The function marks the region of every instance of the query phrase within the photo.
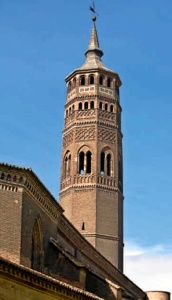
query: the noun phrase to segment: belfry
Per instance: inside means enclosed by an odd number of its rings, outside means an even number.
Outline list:
[[[103,63],[101,59],[103,53],[100,47],[96,27],[96,18],[94,15],[91,36],[86,54],[86,60],[82,67],[75,70],[66,78],[67,90],[67,97],[65,107],[65,115],[63,135],[61,174],[60,203],[64,209],[66,216],[83,236],[104,256],[114,265],[123,271],[123,165],[122,148],[121,115],[120,96],[119,89],[121,85],[121,81],[117,73],[107,68]]]

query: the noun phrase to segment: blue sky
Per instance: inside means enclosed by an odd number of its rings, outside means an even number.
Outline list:
[[[136,250],[141,249],[149,253],[158,248],[158,254],[167,260],[169,265],[172,255],[172,217],[172,178],[171,174],[172,166],[172,99],[171,95],[172,77],[172,44],[171,40],[172,24],[172,0],[146,0],[142,1],[134,0],[97,0],[96,4],[99,15],[97,26],[101,48],[104,52],[103,63],[120,74],[123,84],[121,91],[121,104],[123,109],[122,122],[124,157],[125,228],[125,243]],[[84,53],[87,48],[91,27],[91,14],[89,10],[90,0],[29,0],[0,0],[0,9],[0,131],[1,143],[0,160],[12,164],[31,167],[56,198],[58,198],[61,145],[61,133],[63,126],[63,111],[66,93],[64,78],[74,69],[82,65],[84,61]],[[134,251],[138,256],[139,251]]]

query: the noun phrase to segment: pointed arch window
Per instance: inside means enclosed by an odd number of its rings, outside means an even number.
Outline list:
[[[112,154],[111,154],[109,149],[106,149],[102,150],[102,151],[100,155],[100,174],[103,175],[108,176],[112,176]]]
[[[111,154],[109,153],[106,158],[107,172],[107,176],[110,176],[111,174]]]
[[[86,172],[87,174],[91,173],[91,153],[89,150],[86,154]]]
[[[32,240],[31,257],[31,268],[33,269],[41,272],[42,270],[43,248],[42,250],[43,239],[41,222],[40,217],[37,217],[37,218],[34,223],[32,235]]]
[[[78,170],[79,174],[83,175],[86,174],[90,174],[92,170],[92,154],[88,147],[84,147],[82,151],[79,152],[78,157]]]
[[[69,176],[70,176],[71,168],[71,155],[69,151],[67,151],[65,156],[64,157],[64,164],[63,173],[63,177],[65,178]]]
[[[100,169],[101,175],[103,175],[105,170],[105,153],[103,152],[101,152],[100,165]]]
[[[79,174],[84,174],[84,152],[81,151],[79,154]]]
[[[85,85],[85,76],[81,76],[80,79],[80,85],[83,86]]]

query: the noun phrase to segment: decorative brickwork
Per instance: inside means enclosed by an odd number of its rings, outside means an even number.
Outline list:
[[[94,140],[95,138],[95,127],[85,127],[77,129],[76,128],[75,142],[78,142],[88,140]]]
[[[116,142],[116,133],[112,130],[108,130],[100,127],[98,131],[98,139],[101,140],[105,142],[106,141],[113,144]]]
[[[71,132],[67,133],[67,134],[63,136],[63,147],[65,147],[69,145],[73,142],[73,132]]]

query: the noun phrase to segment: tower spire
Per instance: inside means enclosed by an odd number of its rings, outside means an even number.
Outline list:
[[[101,49],[100,49],[98,37],[96,26],[96,16],[94,16],[92,17],[93,23],[92,30],[89,43],[87,51],[86,50],[85,54],[87,58],[91,57],[92,58],[96,58],[100,60],[103,55],[103,53]]]

